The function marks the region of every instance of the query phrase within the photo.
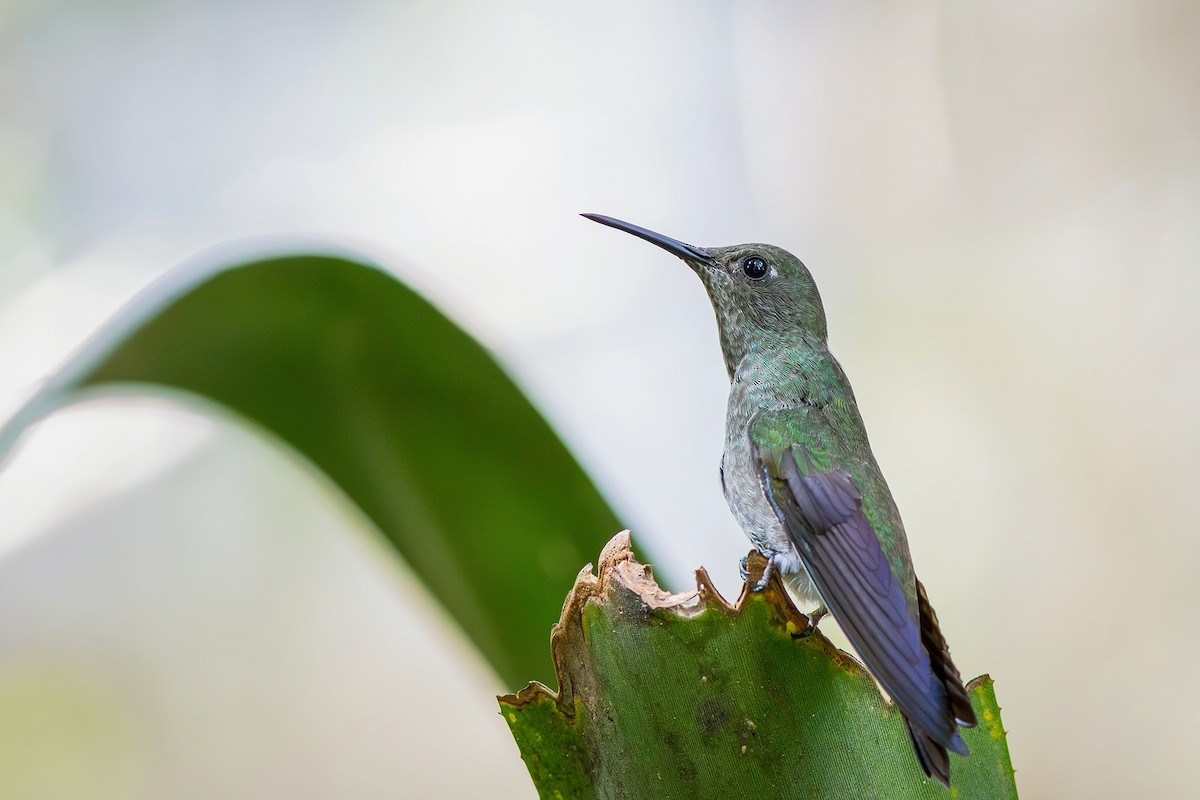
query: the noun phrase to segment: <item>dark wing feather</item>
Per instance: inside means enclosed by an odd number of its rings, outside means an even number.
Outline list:
[[[966,756],[967,748],[956,728],[956,719],[969,724],[975,721],[957,675],[950,662],[927,600],[910,610],[906,591],[892,572],[877,537],[862,508],[862,498],[851,476],[842,468],[800,470],[792,447],[781,449],[755,447],[764,490],[824,600],[869,669],[905,716],[922,769],[947,783],[948,769],[945,747]],[[952,672],[958,691],[948,693],[947,679]],[[930,657],[931,629],[936,638],[935,658]]]

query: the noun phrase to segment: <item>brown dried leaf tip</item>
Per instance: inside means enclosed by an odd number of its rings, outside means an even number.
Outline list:
[[[608,604],[630,613],[665,612],[689,619],[711,608],[736,616],[753,593],[749,585],[758,582],[766,565],[766,558],[753,550],[747,559],[749,583],[745,584],[736,603],[731,604],[716,590],[705,568],[696,569],[697,588],[691,592],[669,593],[657,584],[650,566],[639,563],[632,554],[630,534],[627,530],[615,535],[602,550],[595,573],[590,563],[582,569],[564,603],[560,619],[551,630],[551,650],[559,686],[557,693],[539,682],[532,682],[516,693],[502,696],[500,700],[505,704],[523,706],[544,695],[554,699],[560,711],[569,718],[575,715],[576,691],[596,685],[584,636],[583,612],[590,603]],[[809,618],[796,608],[776,573],[758,595],[775,611],[779,626],[798,636],[809,630]],[[825,646],[831,656],[840,662],[849,659],[848,655],[839,651],[817,631],[813,636]]]

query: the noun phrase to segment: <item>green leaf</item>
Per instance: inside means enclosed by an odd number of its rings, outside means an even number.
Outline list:
[[[391,275],[361,259],[345,255],[296,254],[252,260],[207,261],[182,268],[148,290],[104,328],[84,350],[60,372],[0,432],[0,459],[32,422],[97,388],[133,393],[164,392],[186,403],[176,389],[224,406],[287,443],[335,482],[371,519],[466,632],[504,681],[514,683],[551,672],[545,653],[546,631],[557,618],[572,572],[619,527],[612,511],[539,413],[477,342]]]
[[[580,575],[551,637],[560,690],[556,693],[535,682],[518,693],[498,699],[542,798],[574,797],[707,799],[800,797],[816,800],[850,798],[1012,800],[1018,794],[991,678],[978,677],[967,687],[981,724],[962,732],[972,754],[967,758],[951,755],[951,790],[924,776],[913,754],[901,716],[882,698],[872,679],[852,657],[836,649],[822,634],[803,635],[809,620],[792,605],[777,576],[760,594],[747,591],[731,606],[715,592],[704,570],[697,571],[697,593],[669,595],[656,586],[649,568],[634,561],[627,534],[618,535],[604,550],[597,576],[588,567]]]

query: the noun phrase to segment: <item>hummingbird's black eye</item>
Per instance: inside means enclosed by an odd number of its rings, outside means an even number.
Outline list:
[[[744,274],[751,279],[758,280],[766,276],[768,272],[768,267],[764,259],[758,256],[749,256],[743,260],[742,267]]]

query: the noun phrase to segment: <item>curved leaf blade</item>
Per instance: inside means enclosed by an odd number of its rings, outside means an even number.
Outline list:
[[[154,392],[158,386],[188,392],[227,407],[288,443],[336,483],[372,520],[473,641],[503,680],[512,683],[552,672],[545,655],[546,632],[558,615],[568,576],[620,526],[586,474],[535,409],[482,346],[421,297],[386,272],[355,256],[309,254],[199,264],[169,276],[125,309],[0,432],[0,459],[30,423],[90,390],[108,386],[131,392]]]

